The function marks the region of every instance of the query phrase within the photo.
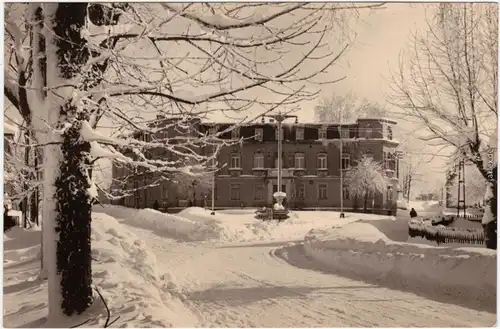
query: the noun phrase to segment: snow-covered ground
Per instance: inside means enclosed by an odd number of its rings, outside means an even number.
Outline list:
[[[217,211],[215,217],[202,208],[189,208],[176,215],[163,214],[152,210],[134,210],[117,207],[96,207],[94,211],[93,232],[94,281],[100,288],[114,316],[121,316],[113,327],[318,327],[369,326],[489,326],[495,323],[496,317],[489,305],[477,305],[476,310],[459,306],[460,300],[411,292],[390,289],[384,280],[373,282],[357,275],[397,278],[399,283],[415,284],[415,274],[428,275],[429,285],[433,286],[439,276],[448,275],[452,284],[457,283],[463,274],[470,270],[470,289],[478,291],[491,285],[491,268],[478,261],[484,258],[494,259],[492,255],[472,249],[445,252],[468,255],[469,259],[450,259],[447,264],[456,264],[460,275],[441,265],[431,277],[427,274],[428,267],[409,272],[415,268],[407,249],[389,241],[374,238],[380,233],[369,223],[392,222],[387,216],[352,214],[341,220],[335,212],[292,212],[290,220],[280,223],[255,220],[253,210]],[[46,284],[35,280],[39,270],[39,232],[16,228],[4,235],[4,326],[42,326],[46,311]],[[85,326],[102,326],[104,318],[98,303]],[[440,258],[440,249],[428,247],[422,267]],[[368,257],[367,253],[393,252],[398,261],[387,262],[384,255]],[[335,244],[341,250],[329,254]],[[493,288],[484,296],[488,302]],[[420,278],[419,289],[426,283]],[[339,271],[340,264],[349,271]],[[332,238],[339,242],[326,242]],[[361,239],[358,232],[365,232]],[[445,300],[454,304],[436,301]]]
[[[309,256],[338,273],[375,283],[405,290],[446,301],[454,302],[479,309],[487,309],[494,312],[496,308],[496,251],[478,248],[466,248],[434,247],[425,245],[391,241],[374,226],[368,223],[356,222],[334,230],[313,230],[305,237],[304,251]]]

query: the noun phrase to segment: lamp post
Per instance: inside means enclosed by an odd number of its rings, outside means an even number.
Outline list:
[[[344,218],[345,216],[343,212],[343,162],[343,155],[342,126],[342,116],[341,118],[341,122],[339,128],[339,133],[340,155],[341,162],[340,165],[340,213],[339,218]]]
[[[215,146],[214,146],[213,150],[214,156],[213,154],[212,165],[212,182],[211,205],[211,215],[215,215],[214,205],[215,203],[215,173],[216,173],[215,169],[216,163],[215,164],[216,159],[216,155]]]
[[[295,122],[298,123],[298,116],[294,115],[282,114],[280,111],[276,114],[271,114],[263,115],[262,117],[263,121],[265,116],[273,119],[277,122],[278,138],[278,160],[277,167],[278,165],[277,182],[277,192],[272,195],[276,198],[279,209],[283,209],[282,203],[286,196],[285,192],[281,191],[282,173],[282,163],[281,159],[282,155],[282,122],[289,118],[295,118]]]

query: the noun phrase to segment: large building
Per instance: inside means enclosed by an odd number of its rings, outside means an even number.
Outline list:
[[[344,170],[356,164],[357,160],[366,155],[383,164],[384,172],[388,179],[385,192],[370,196],[366,207],[377,213],[395,212],[396,206],[398,181],[396,149],[399,143],[392,137],[392,127],[397,122],[387,119],[359,119],[353,124],[282,123],[282,189],[287,195],[286,203],[293,209],[322,208],[340,208],[341,204],[340,176],[341,165]],[[242,140],[223,147],[217,155],[218,164],[226,164],[215,173],[215,208],[267,206],[273,204],[273,194],[277,189],[278,130],[276,121],[262,122],[241,125],[233,129],[231,123],[204,123],[198,120],[192,126],[196,134],[209,134],[220,133],[220,139],[231,141]],[[174,182],[164,181],[153,187],[140,189],[155,181],[155,175],[136,171],[132,173],[124,167],[119,168],[114,165],[112,178],[119,177],[118,181],[135,190],[133,194],[116,202],[125,206],[141,208],[151,207],[156,200],[164,207],[180,207],[190,204],[201,206],[211,204],[211,188],[203,191],[193,183],[193,191],[199,194],[193,199],[194,193],[182,195]],[[345,210],[364,208],[366,200],[350,197],[348,188],[344,185],[343,204]],[[206,154],[213,152],[213,146],[206,146],[201,149]],[[170,136],[176,133],[172,130],[166,133]],[[343,147],[342,157],[340,150],[341,143]]]

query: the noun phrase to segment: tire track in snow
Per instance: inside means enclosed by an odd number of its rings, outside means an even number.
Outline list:
[[[408,293],[388,289],[314,270],[296,267],[283,260],[280,254],[284,250],[268,245],[248,245],[218,246],[211,244],[182,244],[155,238],[145,231],[139,234],[149,244],[154,245],[152,249],[156,253],[160,271],[172,273],[184,303],[198,318],[201,327],[374,327],[392,327],[396,326],[409,327],[489,326],[495,324],[495,315],[437,302]],[[297,250],[293,256],[306,265],[312,261]]]

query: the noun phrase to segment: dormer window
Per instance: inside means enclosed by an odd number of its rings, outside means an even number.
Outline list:
[[[367,139],[372,137],[372,134],[373,130],[369,124],[365,127],[365,132],[364,137],[367,138]]]
[[[297,127],[296,130],[296,140],[304,140],[304,128],[302,127]]]
[[[327,139],[327,131],[326,127],[323,127],[318,129],[318,139]]]
[[[209,136],[214,137],[217,133],[217,128],[215,127],[210,127],[208,131]]]
[[[255,135],[254,133],[255,137],[254,136],[255,140],[260,141],[264,140],[263,139],[263,128],[255,128]]]
[[[339,127],[340,131],[340,134],[341,138],[346,139],[348,139],[350,135],[349,128],[347,127]]]
[[[240,129],[239,127],[235,127],[231,132],[231,138],[234,139],[239,139],[240,137]]]

